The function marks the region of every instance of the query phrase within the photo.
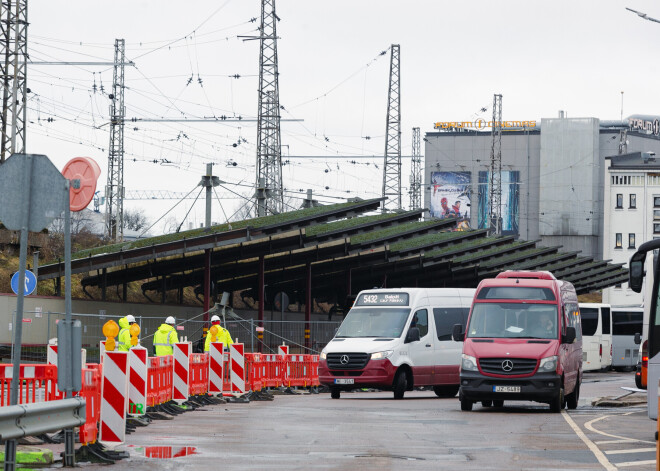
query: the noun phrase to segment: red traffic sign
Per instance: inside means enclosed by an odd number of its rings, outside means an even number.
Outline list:
[[[66,164],[62,172],[63,176],[69,180],[80,180],[80,185],[70,185],[69,199],[70,209],[75,212],[80,211],[87,207],[92,200],[95,192],[98,178],[101,172],[99,165],[90,157],[75,157]]]

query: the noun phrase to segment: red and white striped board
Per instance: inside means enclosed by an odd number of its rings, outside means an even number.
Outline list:
[[[147,349],[143,347],[135,347],[130,349],[128,353],[129,357],[129,377],[128,400],[128,408],[127,413],[132,416],[142,416],[146,414],[146,410],[147,380],[148,376],[147,359]]]
[[[105,350],[105,341],[103,340],[101,340],[99,344],[100,352],[100,360],[102,364],[103,362]]]
[[[173,400],[181,404],[189,399],[189,389],[190,369],[189,365],[190,345],[189,343],[176,343],[173,347],[173,360],[174,364],[173,385]]]
[[[287,345],[282,345],[278,346],[278,354],[281,355],[288,355],[289,353],[289,346]]]
[[[209,377],[208,394],[215,395],[222,394],[223,390],[223,377],[224,356],[223,352],[224,344],[221,342],[211,342],[209,350]]]
[[[125,442],[126,414],[128,399],[127,391],[128,383],[128,354],[124,352],[104,352],[100,418],[100,441],[105,444],[116,445]]]
[[[230,358],[231,372],[230,376],[231,380],[231,393],[239,395],[245,393],[245,372],[244,349],[244,345],[241,343],[235,343],[230,346]]]
[[[56,366],[57,366],[58,356],[58,349],[57,345],[53,345],[49,344],[47,347],[47,364],[52,364]]]

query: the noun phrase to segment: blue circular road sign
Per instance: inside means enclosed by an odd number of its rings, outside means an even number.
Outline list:
[[[35,290],[37,285],[37,280],[35,275],[31,271],[27,270],[25,272],[25,279],[24,294],[28,295],[32,294]],[[11,285],[12,291],[16,294],[18,294],[18,290],[19,276],[20,272],[16,271],[11,279]]]

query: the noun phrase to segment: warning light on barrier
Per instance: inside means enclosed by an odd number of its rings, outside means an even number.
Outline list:
[[[116,322],[112,320],[105,323],[102,329],[103,334],[106,336],[105,349],[107,351],[114,351],[116,346],[115,339],[119,332],[119,328]]]
[[[216,325],[212,325],[209,331],[211,335],[211,342],[217,342],[218,328]]]
[[[130,343],[133,347],[138,345],[138,336],[140,332],[140,328],[138,324],[135,323],[130,326],[129,331],[131,337]]]

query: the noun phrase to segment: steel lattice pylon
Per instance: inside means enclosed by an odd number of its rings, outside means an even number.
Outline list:
[[[416,126],[413,130],[411,167],[410,184],[410,210],[416,210],[422,208],[421,195],[422,176],[421,163],[421,147],[420,128]]]
[[[2,95],[3,102],[2,111],[2,148],[0,152],[0,164],[6,160],[12,153],[24,153],[26,138],[25,130],[26,118],[26,99],[27,89],[26,85],[27,73],[27,30],[28,26],[27,15],[27,0],[2,0],[0,4],[0,30],[2,34],[2,46],[4,53],[0,63],[3,90]]]
[[[401,194],[401,120],[400,97],[400,45],[391,45],[391,54],[386,131],[386,138],[383,177],[383,187],[382,196],[387,199],[383,201],[382,210],[387,211],[402,209]]]
[[[110,134],[108,164],[108,174],[106,190],[106,219],[105,230],[106,236],[113,240],[123,241],[123,195],[124,187],[123,182],[124,170],[124,120],[125,116],[124,95],[124,79],[125,45],[124,39],[115,39],[115,51],[112,95],[110,109]]]
[[[276,22],[278,18],[275,12],[275,0],[262,0],[260,39],[259,85],[258,106],[256,183],[257,216],[263,216],[283,212],[283,196],[280,127],[280,116],[278,74]]]
[[[492,138],[490,171],[489,180],[489,228],[491,234],[501,234],[501,225],[502,221],[501,214],[501,197],[502,193],[501,180],[501,167],[502,169],[501,156],[502,114],[502,94],[495,94],[493,101],[493,119],[491,131]]]

